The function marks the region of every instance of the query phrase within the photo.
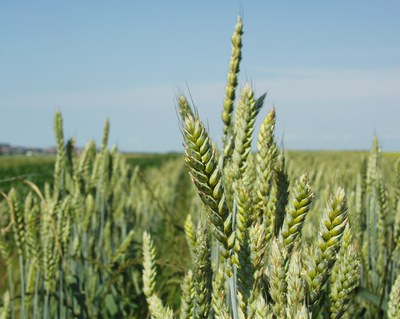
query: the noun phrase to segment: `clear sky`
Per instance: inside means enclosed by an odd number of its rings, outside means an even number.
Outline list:
[[[127,151],[181,151],[183,147],[175,105],[176,94],[190,92],[202,118],[206,121],[215,140],[220,140],[222,128],[220,117],[231,45],[230,40],[237,16],[241,12],[244,20],[243,57],[241,72],[241,84],[250,80],[258,96],[268,91],[262,118],[274,104],[277,111],[277,135],[288,149],[368,149],[375,131],[384,151],[400,151],[400,1],[229,1],[225,0],[211,1],[10,1],[3,0],[0,4],[0,141],[20,145],[44,147],[54,145],[53,118],[56,110],[62,111],[66,137],[75,137],[78,145],[84,145],[90,138],[100,142],[104,120],[108,117],[111,123],[110,142]]]

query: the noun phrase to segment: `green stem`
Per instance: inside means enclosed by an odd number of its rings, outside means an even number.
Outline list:
[[[36,275],[35,284],[34,305],[33,312],[33,319],[36,319],[37,315],[38,294],[39,280],[39,274],[40,272],[39,267],[38,267]]]
[[[26,318],[25,299],[25,289],[24,270],[24,265],[23,256],[21,255],[20,254],[19,259],[20,275],[21,283],[20,287],[21,293],[21,319],[25,319]]]
[[[232,275],[229,279],[230,296],[231,302],[231,311],[233,318],[234,319],[239,319],[238,312],[237,294],[236,275],[236,268],[232,266],[230,266],[232,269]]]
[[[62,267],[60,267],[59,271],[60,271],[59,296],[59,318],[65,318],[65,316],[63,316],[63,282],[63,276]]]
[[[46,293],[44,305],[43,314],[43,319],[47,319],[48,317],[48,311],[49,295],[49,291],[46,292]]]
[[[8,266],[8,278],[9,288],[11,304],[11,318],[13,319],[15,318],[14,301],[14,296],[13,281],[11,268],[12,267]]]

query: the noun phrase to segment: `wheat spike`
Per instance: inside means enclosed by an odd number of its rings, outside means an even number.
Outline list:
[[[182,293],[181,294],[180,317],[180,319],[189,319],[193,318],[193,313],[195,306],[194,300],[195,294],[195,288],[193,280],[193,274],[191,270],[189,270],[184,279],[181,288]]]
[[[222,246],[222,254],[226,259],[230,255],[234,244],[232,224],[232,218],[226,203],[222,178],[222,175],[219,169],[211,141],[202,122],[198,118],[194,119],[188,115],[184,123],[184,135],[186,154],[186,162],[193,181],[203,202],[210,211],[209,219],[214,228],[214,234]]]
[[[228,138],[232,138],[232,120],[233,108],[236,95],[236,89],[238,85],[238,77],[239,69],[241,58],[242,38],[243,32],[243,25],[241,17],[239,15],[232,38],[232,50],[231,57],[229,65],[229,69],[227,77],[227,84],[226,84],[224,101],[223,105],[222,120],[224,124],[223,133],[223,144],[225,149],[228,142]]]
[[[399,275],[396,280],[392,288],[389,299],[388,308],[388,318],[391,319],[396,319],[400,317],[400,275]]]
[[[283,225],[281,232],[281,235],[287,251],[289,255],[296,243],[299,239],[304,221],[310,209],[311,204],[313,196],[307,175],[302,175],[296,182],[295,186],[290,199]]]
[[[301,262],[299,253],[295,250],[291,255],[286,276],[287,286],[286,305],[286,314],[287,318],[295,318],[298,313],[302,313],[305,301],[305,288],[304,281],[301,275]]]
[[[321,293],[329,277],[333,265],[336,259],[336,255],[340,248],[341,243],[341,239],[347,223],[347,202],[343,189],[339,189],[334,196],[332,196],[326,207],[325,213],[320,224],[320,229],[316,247],[313,251],[313,254],[306,256],[308,266],[307,268],[308,300],[310,309],[314,309],[317,305],[322,295]]]
[[[193,273],[193,278],[195,290],[195,312],[194,314],[196,319],[207,318],[211,309],[212,283],[211,253],[210,244],[210,236],[206,228],[204,231],[198,235],[198,241],[194,263],[195,267]]]
[[[338,258],[333,267],[330,278],[329,305],[330,319],[340,319],[346,310],[352,293],[358,284],[360,273],[360,265],[358,253],[352,243],[352,238],[349,226],[347,225],[343,235],[343,243],[338,255]]]

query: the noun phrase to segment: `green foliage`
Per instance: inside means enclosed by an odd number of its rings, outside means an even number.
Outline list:
[[[55,131],[57,146],[57,155],[54,165],[52,184],[48,183],[41,187],[26,179],[22,179],[18,182],[25,187],[21,190],[13,188],[8,193],[2,193],[4,199],[1,203],[1,223],[0,252],[6,264],[9,282],[2,315],[23,318],[63,318],[67,317],[82,318],[114,318],[119,317],[142,318],[146,316],[147,308],[143,306],[145,298],[142,291],[140,247],[143,229],[148,229],[161,234],[158,239],[167,246],[177,244],[176,233],[182,233],[183,222],[179,220],[179,213],[172,219],[172,212],[175,207],[175,196],[185,179],[181,180],[183,163],[172,158],[173,164],[164,163],[165,169],[170,170],[169,165],[179,167],[171,177],[160,184],[155,178],[161,169],[154,171],[149,167],[144,171],[127,163],[126,157],[114,148],[108,149],[107,144],[109,125],[107,121],[105,126],[101,149],[97,149],[94,142],[89,142],[81,154],[73,154],[73,142],[64,142],[61,114],[57,113],[55,119]],[[179,287],[179,282],[166,283],[164,285],[174,291],[174,286]],[[176,254],[176,259],[181,262],[185,260],[184,251]],[[172,267],[166,267],[165,274],[177,271]],[[174,294],[166,289],[165,297]],[[175,186],[166,191],[166,184]]]

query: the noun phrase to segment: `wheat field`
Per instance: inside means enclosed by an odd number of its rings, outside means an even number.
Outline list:
[[[45,180],[36,181],[28,174],[11,173],[2,179],[0,209],[1,301],[0,318],[114,318],[195,319],[306,318],[400,318],[400,163],[398,154],[383,154],[375,136],[369,152],[316,152],[288,151],[280,147],[275,136],[275,126],[280,113],[274,107],[264,111],[265,94],[257,95],[250,84],[238,85],[242,49],[243,23],[239,16],[232,37],[232,48],[221,116],[223,129],[221,142],[211,137],[197,111],[183,94],[176,99],[185,153],[154,160],[156,164],[145,167],[108,144],[110,124],[105,122],[101,146],[90,140],[80,155],[74,152],[74,141],[64,139],[62,114],[57,113],[53,122],[58,155],[45,165],[52,165]],[[19,175],[11,185],[3,182],[14,175]],[[258,128],[255,123],[262,113],[265,117]]]

